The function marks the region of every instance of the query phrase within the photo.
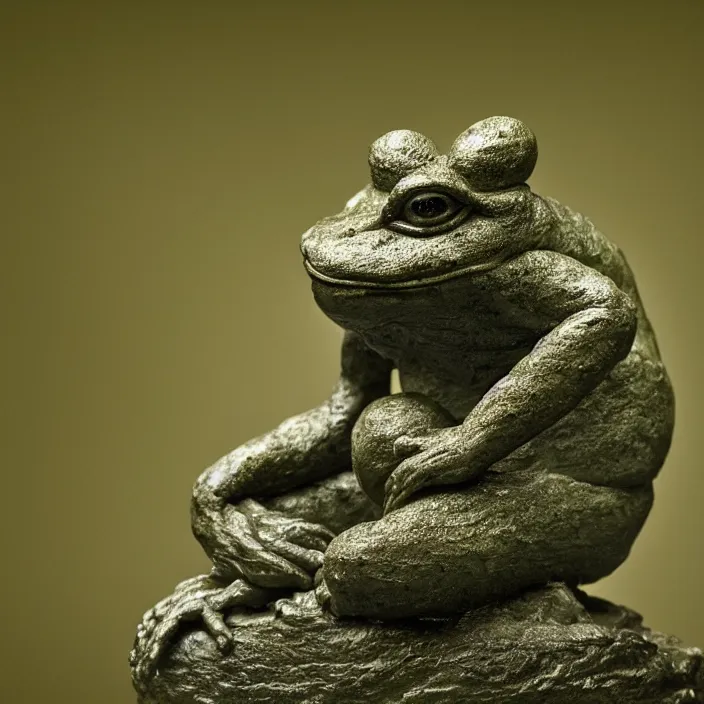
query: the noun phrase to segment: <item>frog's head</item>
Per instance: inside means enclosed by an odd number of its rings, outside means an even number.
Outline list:
[[[303,235],[301,246],[307,270],[314,280],[337,286],[380,289],[407,289],[436,283],[475,271],[483,271],[535,245],[539,236],[536,217],[541,202],[525,183],[537,161],[537,144],[533,133],[520,121],[507,117],[491,117],[474,124],[457,138],[447,155],[440,155],[432,141],[417,132],[402,130],[389,132],[375,141],[370,149],[371,183],[349,201],[343,211],[320,221]]]

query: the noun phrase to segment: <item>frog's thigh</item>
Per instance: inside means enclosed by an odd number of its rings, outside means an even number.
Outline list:
[[[674,419],[674,404],[671,386],[662,364],[645,359],[638,352],[634,352],[613,370],[610,376],[574,409],[555,424],[521,447],[496,465],[495,469],[529,466],[538,463],[554,472],[568,475],[578,480],[613,486],[636,486],[653,480],[663,463],[670,445]]]
[[[332,610],[338,615],[384,618],[453,613],[519,592],[527,587],[557,580],[572,584],[592,582],[610,573],[625,559],[652,505],[652,486],[624,489],[591,485],[557,474],[533,473],[529,475],[491,475],[473,487],[457,491],[439,491],[421,497],[378,521],[361,524],[343,533],[332,542],[325,556],[324,577],[331,596]]]

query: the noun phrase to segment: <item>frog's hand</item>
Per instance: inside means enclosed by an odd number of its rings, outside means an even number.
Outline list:
[[[223,611],[235,607],[258,607],[264,605],[277,596],[274,592],[250,585],[240,579],[225,587],[214,587],[214,583],[210,577],[203,575],[183,583],[177,587],[173,595],[163,600],[152,609],[146,613],[138,629],[133,649],[130,654],[130,663],[133,685],[138,692],[144,694],[157,670],[159,662],[184,622],[201,619],[207,632],[213,637],[221,651],[225,651],[232,645],[232,634],[223,617]]]
[[[218,524],[213,526],[213,531],[201,541],[213,564],[213,575],[226,583],[241,578],[248,583],[265,588],[296,589],[306,591],[312,587],[314,574],[323,562],[324,553],[334,534],[324,526],[293,518],[267,508],[252,499],[245,499],[234,505],[227,506]]]
[[[341,376],[330,398],[320,406],[285,421],[274,430],[243,445],[224,457],[203,473],[195,484],[192,501],[192,525],[194,534],[209,555],[226,554],[230,547],[227,543],[228,532],[223,530],[224,512],[233,503],[247,497],[276,496],[342,471],[350,466],[350,439],[352,427],[362,410],[373,400],[389,392],[391,364],[369,349],[357,334],[346,333],[342,347]]]
[[[569,413],[591,392],[630,351],[638,326],[637,308],[632,299],[609,278],[570,257],[551,251],[531,251],[511,260],[492,272],[498,289],[509,305],[554,321],[554,325],[513,369],[490,389],[467,417],[461,426],[463,462],[470,476],[475,476],[506,456]],[[462,472],[453,476],[462,480]]]

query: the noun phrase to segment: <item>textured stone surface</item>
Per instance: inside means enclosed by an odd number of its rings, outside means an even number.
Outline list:
[[[563,587],[527,595],[527,591],[555,581],[571,585],[589,584],[611,573],[625,560],[652,506],[652,485],[669,449],[674,419],[673,392],[632,273],[622,252],[588,218],[549,198],[539,197],[525,183],[538,157],[535,135],[518,120],[498,115],[470,126],[443,156],[424,135],[406,130],[389,132],[371,145],[371,182],[338,213],[322,219],[301,236],[301,250],[317,304],[344,331],[339,379],[328,400],[233,450],[200,475],[193,492],[191,528],[214,565],[210,574],[187,581],[143,616],[131,656],[133,682],[147,702],[236,702],[443,701],[600,702],[697,701],[695,675],[699,661],[663,637],[642,633],[629,612],[606,608],[593,619]],[[397,370],[403,393],[390,395],[391,370]],[[187,622],[204,629],[182,637]]]
[[[642,628],[638,614],[580,593],[581,603],[564,585],[554,584],[498,606],[488,606],[455,619],[414,621],[400,625],[338,620],[321,612],[311,592],[277,602],[276,607],[266,611],[232,613],[227,620],[235,632],[231,654],[223,656],[203,630],[187,630],[167,653],[141,704],[226,704],[264,702],[283,704],[340,704],[356,702],[445,704],[450,702],[544,704],[631,704],[704,702],[704,684],[701,651],[683,648],[677,641]]]

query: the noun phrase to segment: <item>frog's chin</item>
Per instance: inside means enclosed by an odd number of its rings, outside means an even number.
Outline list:
[[[304,264],[309,276],[313,279],[332,285],[353,288],[359,288],[383,290],[389,290],[410,289],[433,285],[470,274],[485,272],[498,266],[503,260],[492,261],[469,265],[438,274],[401,280],[387,281],[380,281],[349,279],[343,279],[330,276],[319,271],[305,258]]]

